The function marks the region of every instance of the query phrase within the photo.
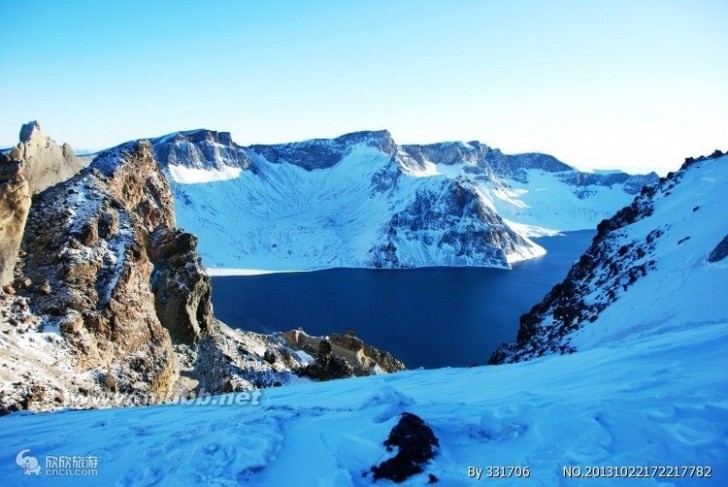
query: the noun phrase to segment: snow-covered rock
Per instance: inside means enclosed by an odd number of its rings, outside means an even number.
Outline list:
[[[172,181],[179,223],[201,237],[200,251],[207,268],[282,270],[303,270],[337,267],[376,267],[469,266],[509,267],[511,263],[541,255],[545,252],[528,237],[591,227],[629,201],[643,186],[656,182],[656,175],[632,176],[620,172],[582,173],[546,154],[507,155],[478,142],[398,146],[387,131],[356,132],[333,139],[319,139],[288,144],[237,146],[227,133],[199,130],[176,133],[152,140],[155,154]]]
[[[728,260],[728,227],[726,223],[727,206],[724,194],[728,179],[728,157],[717,151],[713,156],[687,160],[679,172],[670,174],[655,187],[645,190],[629,205],[598,225],[598,232],[591,246],[573,266],[564,281],[556,285],[545,298],[522,317],[516,343],[502,346],[490,360],[495,363],[518,361],[553,353],[569,353],[644,335],[693,326],[697,323],[720,323],[728,321]]]

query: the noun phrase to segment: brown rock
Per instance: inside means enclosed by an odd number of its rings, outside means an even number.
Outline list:
[[[146,250],[150,230],[156,222],[173,222],[171,193],[164,177],[144,143],[126,150],[109,153],[100,158],[99,165],[64,183],[48,189],[37,196],[29,217],[24,242],[28,254],[23,263],[23,271],[32,281],[41,282],[41,286],[29,288],[32,309],[36,314],[60,317],[60,330],[71,348],[80,370],[108,369],[119,390],[129,394],[151,394],[160,399],[166,396],[179,372],[168,331],[163,327],[155,310],[155,298],[151,288],[151,275],[154,268]],[[69,214],[66,209],[81,204],[84,210]],[[98,245],[100,239],[106,240],[108,245]]]
[[[11,151],[14,157],[23,162],[23,172],[28,182],[31,194],[36,194],[60,182],[65,181],[79,172],[84,165],[82,161],[74,155],[73,151],[68,144],[59,145],[50,138],[45,136],[38,122],[33,121],[22,126],[20,133],[20,143]]]
[[[199,258],[195,250],[197,238],[190,234],[160,226],[149,237],[149,253],[155,268],[152,278],[152,289],[156,297],[155,302],[157,313],[162,323],[169,331],[176,342],[193,343],[200,339],[203,334],[209,332],[212,326],[213,318],[211,302],[211,281],[203,269]]]
[[[355,375],[369,375],[376,372],[377,368],[384,372],[393,372],[405,370],[405,365],[388,352],[381,351],[364,343],[361,339],[351,334],[333,334],[327,337],[319,337],[311,336],[299,329],[281,333],[282,337],[291,347],[302,350],[312,356],[316,356],[319,351],[320,343],[324,340],[329,341],[334,356],[345,359],[353,369]]]
[[[0,286],[8,283],[13,280],[15,266],[24,229],[31,202],[30,193],[28,183],[23,176],[21,170],[22,165],[19,161],[13,160],[6,155],[0,154]]]
[[[21,276],[23,277],[20,277],[14,281],[13,285],[15,289],[20,290],[27,289],[32,283],[31,279],[26,276]]]

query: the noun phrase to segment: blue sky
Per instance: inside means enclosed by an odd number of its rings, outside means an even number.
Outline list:
[[[268,143],[334,136],[362,129],[389,129],[399,143],[476,139],[509,152],[544,151],[580,168],[675,169],[685,156],[728,149],[728,7],[727,1],[470,1],[293,1],[68,2],[0,0],[0,67],[0,147],[15,145],[20,124],[37,118],[50,136],[79,148],[99,149],[131,139],[202,127],[230,131],[237,143]]]

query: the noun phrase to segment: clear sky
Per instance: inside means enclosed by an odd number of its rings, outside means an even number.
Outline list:
[[[126,0],[117,2],[0,0],[0,147],[15,145],[21,123],[37,118],[51,137],[79,148],[98,149],[132,139],[198,127],[230,131],[237,143],[270,143],[332,136],[363,129],[389,129],[399,143],[476,139],[509,152],[542,151],[580,168],[658,169],[661,173],[676,168],[685,157],[728,148],[728,0],[541,1],[513,0],[180,1],[176,2]]]

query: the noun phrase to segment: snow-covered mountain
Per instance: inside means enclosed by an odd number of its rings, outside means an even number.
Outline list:
[[[590,228],[625,204],[644,186],[656,182],[656,175],[632,176],[622,173],[583,173],[545,154],[507,155],[478,142],[423,145],[397,145],[387,131],[358,132],[335,138],[276,145],[237,146],[228,133],[200,130],[172,134],[152,140],[155,155],[172,181],[179,224],[200,236],[200,250],[206,267],[284,270],[347,267],[490,266],[501,267],[545,253],[528,238],[558,231]]]
[[[577,350],[585,350],[633,337],[689,328],[702,323],[728,323],[728,221],[728,207],[724,194],[728,179],[728,156],[716,151],[713,155],[696,159],[688,158],[679,172],[671,173],[656,186],[645,190],[629,205],[598,225],[598,232],[591,246],[573,266],[565,280],[554,287],[543,301],[522,317],[516,343],[502,346],[490,360],[495,363],[518,361],[553,353],[567,353]]]

